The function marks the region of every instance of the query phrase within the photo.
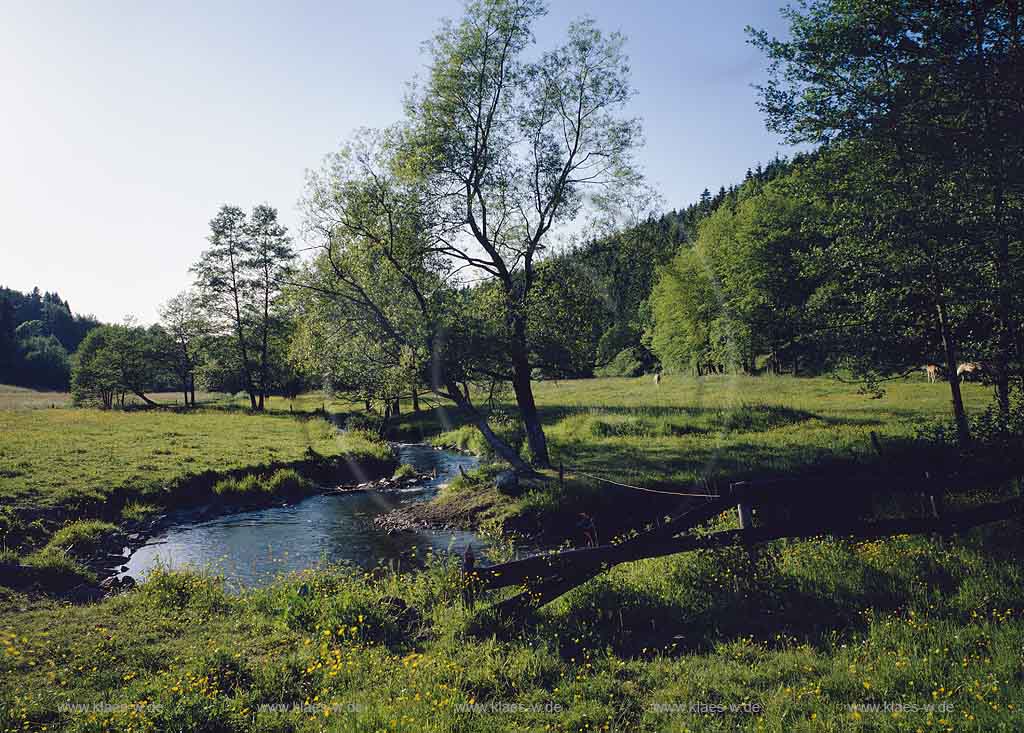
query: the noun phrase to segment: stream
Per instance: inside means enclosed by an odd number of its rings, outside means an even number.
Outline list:
[[[428,501],[462,469],[469,470],[479,464],[475,457],[436,449],[424,444],[399,444],[394,447],[400,464],[409,463],[421,473],[436,473],[437,477],[400,490],[318,494],[293,504],[251,510],[205,519],[187,511],[171,516],[172,524],[132,552],[121,575],[128,575],[141,582],[154,567],[177,568],[189,566],[222,575],[229,587],[253,587],[267,584],[280,574],[305,569],[324,563],[347,562],[368,569],[380,563],[409,562],[413,549],[420,558],[429,550],[438,553],[463,553],[468,543],[478,548],[485,543],[470,532],[426,529],[391,534],[375,525],[374,517],[410,503]]]

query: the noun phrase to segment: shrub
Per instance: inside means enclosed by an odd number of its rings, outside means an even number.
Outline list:
[[[263,484],[263,490],[273,496],[297,497],[307,494],[313,484],[293,469],[279,469],[268,479]]]
[[[78,520],[65,525],[52,536],[44,551],[52,550],[67,553],[72,553],[77,556],[85,556],[93,554],[100,550],[109,538],[118,533],[118,528],[111,523],[97,520]]]
[[[644,373],[643,365],[634,349],[628,348],[621,351],[605,366],[594,371],[597,376],[612,377],[637,377]]]
[[[123,519],[130,522],[137,522],[144,521],[160,511],[159,507],[152,504],[141,502],[130,502],[123,507],[121,514]]]
[[[414,477],[419,474],[416,469],[409,464],[401,464],[394,472],[392,478],[397,479],[402,479],[410,477]]]
[[[70,587],[83,583],[92,583],[96,581],[96,576],[86,567],[69,555],[55,548],[48,547],[21,560],[23,566],[36,569],[42,577],[40,579],[44,587],[57,589]]]

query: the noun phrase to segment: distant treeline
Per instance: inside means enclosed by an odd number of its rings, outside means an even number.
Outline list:
[[[68,302],[62,299],[57,292],[41,293],[38,287],[27,293],[0,286],[0,382],[32,387],[66,390],[69,385],[71,367],[69,357],[78,347],[89,331],[99,325],[99,321],[91,316],[74,315]]]

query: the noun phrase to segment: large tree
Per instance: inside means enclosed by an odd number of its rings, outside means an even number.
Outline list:
[[[211,330],[209,322],[203,311],[199,295],[193,291],[183,291],[167,301],[160,309],[161,325],[168,339],[167,357],[173,371],[179,379],[185,406],[195,405],[196,379],[196,371],[201,362],[201,358],[204,342]]]
[[[211,322],[224,334],[230,334],[234,341],[243,384],[253,410],[263,410],[265,397],[271,389],[274,370],[273,359],[282,350],[274,348],[272,342],[282,335],[284,323],[281,315],[283,286],[293,271],[295,257],[286,228],[279,224],[276,210],[266,205],[254,207],[251,217],[247,218],[243,210],[234,206],[224,206],[210,223],[209,247],[192,268],[205,310]]]
[[[458,270],[439,249],[421,181],[396,172],[394,135],[364,132],[341,152],[328,158],[322,170],[310,175],[305,205],[307,227],[321,249],[299,278],[296,298],[299,323],[298,355],[315,371],[326,376],[335,387],[390,403],[406,392],[407,385],[424,382],[434,394],[453,401],[477,426],[498,455],[522,471],[529,468],[512,447],[502,442],[488,424],[485,414],[474,405],[467,384],[508,377],[505,343],[495,322],[489,288],[459,287]]]
[[[790,40],[781,41],[753,31],[751,40],[771,58],[771,79],[761,90],[761,102],[770,127],[794,142],[824,143],[840,149],[840,159],[855,151],[874,175],[867,176],[841,159],[836,168],[851,174],[833,180],[870,208],[899,205],[888,221],[898,230],[889,242],[898,254],[880,253],[900,263],[895,274],[914,292],[902,301],[929,310],[937,324],[961,441],[969,438],[955,371],[961,344],[956,341],[955,311],[973,297],[975,322],[987,331],[975,354],[994,363],[999,405],[1005,415],[1009,405],[1009,368],[1016,355],[1015,296],[1020,280],[1020,228],[1024,178],[1024,58],[1020,42],[1024,24],[1018,3],[975,0],[818,0],[784,11],[790,23]],[[851,251],[867,254],[872,245],[864,236],[847,238],[859,242]],[[984,317],[988,300],[994,318]],[[987,288],[992,298],[977,297]]]
[[[259,389],[257,410],[264,410],[264,398],[270,391],[275,371],[275,339],[286,338],[287,320],[284,316],[282,294],[285,283],[294,271],[294,261],[296,257],[285,227],[279,223],[276,209],[266,205],[259,205],[253,208],[247,231],[248,235],[247,250],[243,265],[250,273],[255,305],[254,329],[256,337],[258,365],[256,379]]]
[[[123,324],[103,326],[90,330],[75,355],[75,362],[72,372],[72,395],[76,404],[96,403],[105,410],[111,408],[118,397],[123,407],[125,394],[132,393],[151,407],[157,404],[145,394],[151,387],[161,382],[164,374],[164,365],[155,333],[137,325],[130,320]]]
[[[536,264],[560,229],[574,221],[588,202],[588,191],[630,185],[637,181],[630,155],[639,138],[639,123],[622,114],[632,93],[622,36],[602,33],[591,20],[571,24],[564,44],[533,58],[528,57],[535,25],[547,12],[540,0],[479,0],[468,4],[461,20],[446,23],[428,46],[432,61],[424,84],[410,95],[402,145],[403,172],[421,179],[434,218],[436,251],[477,276],[498,282],[503,298],[497,305],[508,329],[507,354],[513,388],[534,462],[546,466],[550,458],[531,387],[529,297],[537,279]]]

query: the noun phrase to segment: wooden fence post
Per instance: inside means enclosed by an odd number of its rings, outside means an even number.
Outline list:
[[[753,527],[751,506],[747,495],[747,491],[749,486],[749,482],[736,482],[729,485],[730,490],[737,498],[737,509],[739,520],[739,527],[742,531]]]

